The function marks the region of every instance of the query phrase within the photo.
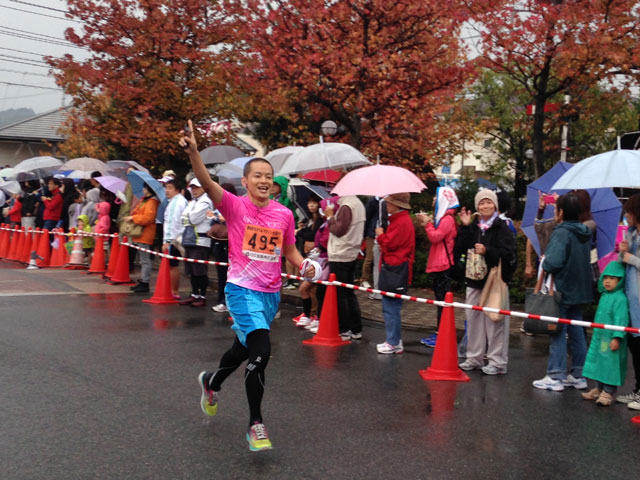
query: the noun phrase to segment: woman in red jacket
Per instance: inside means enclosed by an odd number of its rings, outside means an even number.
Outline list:
[[[40,197],[44,205],[43,219],[44,223],[43,228],[50,231],[56,227],[61,218],[63,203],[63,199],[60,191],[61,183],[60,179],[55,178],[51,178],[48,182],[49,195]]]
[[[21,215],[22,203],[19,194],[12,194],[13,200],[12,205],[10,208],[8,215],[10,222],[11,227],[21,227]]]
[[[415,230],[408,211],[410,207],[410,193],[397,193],[384,198],[389,216],[389,223],[386,234],[382,228],[375,229],[377,243],[381,250],[381,264],[387,266],[402,266],[407,262],[406,269],[398,269],[407,273],[403,287],[408,287],[412,280],[412,269],[415,253]],[[377,345],[377,352],[383,354],[403,354],[403,346],[401,338],[401,317],[402,299],[383,296],[382,303],[386,334],[386,342]],[[385,268],[380,273],[380,284],[384,285]]]

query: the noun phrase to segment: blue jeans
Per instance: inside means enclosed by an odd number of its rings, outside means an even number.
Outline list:
[[[558,333],[550,336],[551,340],[547,371],[547,375],[556,380],[562,380],[566,379],[567,373],[567,332],[569,339],[569,347],[572,357],[572,365],[570,373],[576,378],[582,378],[582,372],[585,361],[587,350],[586,340],[584,331],[582,327],[571,325],[563,325]],[[575,320],[582,320],[583,313],[581,305],[560,305],[560,317]]]
[[[46,229],[50,231],[54,228],[55,228],[58,222],[58,220],[44,220],[43,225],[43,229]]]
[[[386,342],[391,345],[395,346],[399,345],[401,338],[401,317],[402,299],[400,299],[383,296],[382,299],[382,305],[386,334]]]

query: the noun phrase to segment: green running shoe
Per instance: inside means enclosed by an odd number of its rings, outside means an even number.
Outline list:
[[[202,390],[201,403],[201,407],[206,416],[215,416],[217,412],[218,404],[218,392],[211,390],[205,386],[204,378],[206,374],[206,371],[204,371],[199,374],[198,380]]]

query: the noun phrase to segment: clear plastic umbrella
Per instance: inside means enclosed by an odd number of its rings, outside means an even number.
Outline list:
[[[298,173],[305,173],[318,170],[351,168],[366,165],[372,164],[363,154],[353,147],[347,144],[339,143],[319,143],[304,148],[287,159],[278,173],[281,175],[288,175]]]
[[[291,156],[296,153],[304,149],[304,147],[298,146],[289,146],[281,148],[272,151],[267,154],[264,158],[270,162],[275,172],[278,174],[285,161]]]
[[[227,145],[216,145],[204,149],[200,153],[202,160],[205,165],[220,163],[226,163],[234,159],[244,156],[244,152],[236,147]]]
[[[16,173],[12,179],[16,178],[21,173],[31,172],[36,177],[41,178],[49,175],[52,170],[60,170],[60,166],[64,163],[60,160],[49,156],[39,156],[21,161],[17,165],[13,167]]]
[[[18,194],[22,193],[22,190],[20,186],[18,181],[2,181],[4,182],[0,182],[0,189],[8,195],[14,194]]]
[[[109,169],[108,165],[104,162],[100,160],[94,158],[86,157],[80,157],[68,161],[59,167],[60,170],[69,170],[76,171],[76,170],[88,172],[98,171],[102,173],[107,173]]]
[[[640,150],[614,150],[590,157],[575,164],[556,181],[551,188],[552,190],[610,188],[616,187],[627,188],[640,188]]]

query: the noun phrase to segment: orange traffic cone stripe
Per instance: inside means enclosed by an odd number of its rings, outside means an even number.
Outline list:
[[[337,295],[337,287],[334,285],[329,285],[326,289],[317,333],[313,338],[303,341],[303,345],[340,346],[350,344],[350,341],[342,340],[339,334],[338,318]],[[330,282],[335,281],[335,274],[330,274],[329,279]]]

